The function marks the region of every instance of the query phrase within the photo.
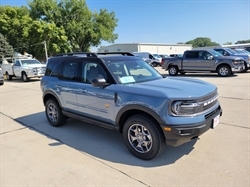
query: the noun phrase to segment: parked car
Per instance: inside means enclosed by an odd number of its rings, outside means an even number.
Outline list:
[[[158,55],[162,58],[169,58],[169,55],[165,54],[160,54]]]
[[[175,76],[179,73],[184,74],[187,72],[217,72],[219,76],[225,77],[231,75],[235,72],[239,72],[244,70],[244,59],[240,57],[235,56],[233,57],[225,57],[213,50],[187,50],[186,52],[185,50],[183,57],[169,58],[163,59],[162,66],[162,68],[168,70],[168,71],[171,76]]]
[[[183,57],[183,54],[170,54],[169,57],[174,57],[172,58],[179,57]]]
[[[242,54],[241,52],[241,54],[236,52],[232,49],[228,48],[214,48],[214,50],[218,52],[224,56],[233,56],[242,57],[244,60],[245,69],[242,71],[245,72],[249,69],[250,69],[250,55],[246,54]]]
[[[250,54],[250,52],[244,49],[234,49],[234,51],[238,52],[236,53],[245,54]]]
[[[4,79],[2,69],[0,66],[0,85],[3,85],[4,83]]]
[[[140,58],[151,59],[151,65],[154,67],[160,66],[161,64],[161,59],[155,57],[152,53],[148,52],[133,52],[133,55],[138,56],[142,57]]]
[[[12,80],[13,76],[14,77],[20,78],[25,82],[29,81],[30,78],[40,78],[44,75],[46,66],[45,64],[41,64],[38,60],[34,59],[28,59],[24,58],[26,59],[16,59],[14,63],[8,63],[6,60],[2,65],[2,69],[7,78],[7,80]]]
[[[134,56],[109,55],[90,53],[75,54],[71,53],[69,54],[60,54],[50,58],[48,61],[45,74],[41,80],[41,89],[43,93],[43,102],[47,119],[50,124],[56,127],[64,125],[69,117],[113,130],[122,133],[125,144],[130,152],[138,158],[147,160],[152,159],[162,152],[166,144],[168,145],[177,146],[196,139],[202,134],[208,130],[217,127],[222,111],[218,98],[218,94],[216,86],[210,83],[200,80],[184,78],[165,78],[152,67],[141,59]]]

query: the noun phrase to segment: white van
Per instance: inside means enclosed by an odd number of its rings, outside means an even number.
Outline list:
[[[163,59],[156,57],[158,56],[149,52],[133,52],[133,55],[143,58],[147,63],[149,61],[146,59],[150,59],[151,61],[149,64],[155,67],[159,65],[161,65],[161,60]]]

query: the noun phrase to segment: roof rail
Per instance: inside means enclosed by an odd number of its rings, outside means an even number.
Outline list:
[[[72,52],[70,53],[63,53],[54,55],[54,57],[67,56],[77,56],[92,57],[96,57],[98,56],[94,53],[88,52]]]
[[[97,55],[109,55],[116,54],[120,54],[124,56],[134,56],[132,53],[128,52],[98,52]]]

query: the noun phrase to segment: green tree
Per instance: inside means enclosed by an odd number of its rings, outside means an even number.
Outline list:
[[[223,44],[224,45],[232,45],[232,42],[225,42],[227,43]]]
[[[91,12],[88,7],[85,0],[59,0],[61,1],[53,0],[34,0],[29,3],[30,9],[30,14],[33,19],[42,20],[48,23],[55,23],[56,27],[64,29],[66,35],[68,39],[68,42],[73,51],[89,51],[90,47],[96,47],[100,45],[102,41],[106,41],[111,43],[115,41],[118,37],[118,35],[114,33],[118,21],[115,16],[115,12],[108,12],[106,9],[102,9],[98,12]]]
[[[49,55],[52,55],[56,53],[65,52],[71,51],[71,47],[68,42],[68,37],[67,39],[66,33],[63,27],[59,27],[53,22],[49,23],[45,21],[37,19],[32,19],[30,15],[29,11],[27,7],[18,7],[4,6],[0,6],[0,31],[6,38],[13,47],[14,47],[15,51],[21,52],[21,53],[25,51],[32,54],[34,56],[39,59],[45,59],[44,45],[44,41],[46,41]]]
[[[195,48],[196,47],[203,47],[214,46],[218,46],[219,44],[215,42],[212,42],[210,38],[204,37],[198,37],[185,43],[186,44],[193,44],[191,45]]]
[[[235,43],[235,44],[239,44],[250,43],[250,40],[240,40]]]
[[[13,54],[13,47],[9,44],[4,36],[0,33],[0,57],[3,58],[5,56],[12,56]]]

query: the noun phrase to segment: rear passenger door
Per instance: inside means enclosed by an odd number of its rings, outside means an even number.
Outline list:
[[[91,118],[105,123],[114,124],[114,111],[115,105],[114,101],[116,89],[115,83],[105,87],[92,87],[91,81],[95,78],[104,78],[107,82],[111,82],[110,79],[111,78],[107,70],[99,60],[99,59],[92,60],[88,59],[84,59],[81,66],[81,82],[76,85],[78,90],[77,95],[77,100],[79,109],[79,113],[84,117]]]
[[[198,58],[198,51],[187,51],[185,54],[185,58],[184,56],[182,66],[183,70],[197,70],[196,64],[199,59]]]
[[[61,80],[55,84],[55,89],[57,92],[57,94],[60,98],[61,104],[64,109],[64,110],[75,113],[78,112],[77,95],[76,97],[77,90],[78,92],[77,87],[79,80],[79,68],[80,63],[75,59],[68,59],[63,62],[61,71],[59,76],[57,77]]]

